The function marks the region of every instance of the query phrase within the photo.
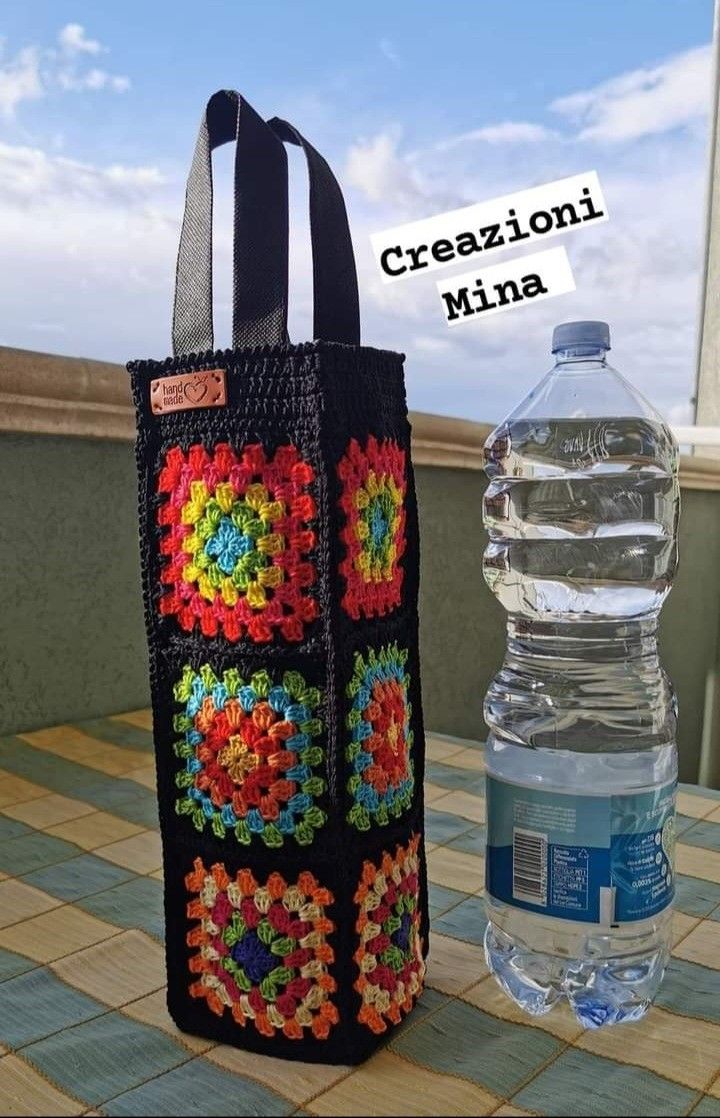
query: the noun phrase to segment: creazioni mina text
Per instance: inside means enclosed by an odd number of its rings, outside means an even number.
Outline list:
[[[440,238],[429,244],[423,243],[406,247],[395,245],[385,248],[380,257],[380,265],[386,275],[393,278],[428,267],[432,261],[442,264],[449,263],[458,258],[471,257],[489,250],[498,249],[532,238],[552,233],[606,217],[605,211],[596,206],[589,188],[585,186],[576,200],[533,211],[521,222],[514,208],[508,208],[505,219],[473,230],[462,231],[452,239]]]

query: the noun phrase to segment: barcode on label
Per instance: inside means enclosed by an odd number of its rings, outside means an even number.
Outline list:
[[[543,907],[547,906],[547,834],[514,828],[513,833],[513,898]]]

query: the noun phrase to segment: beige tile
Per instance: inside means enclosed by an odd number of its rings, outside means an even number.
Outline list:
[[[717,1079],[712,1083],[708,1090],[706,1089],[709,1094],[715,1097],[720,1098],[720,1074]]]
[[[111,720],[130,724],[138,728],[152,732],[153,726],[152,711],[149,708],[110,716]]]
[[[689,793],[679,791],[677,795],[677,809],[678,813],[695,818],[703,818],[716,810],[720,806],[717,799],[712,799]]]
[[[42,796],[46,796],[49,790],[1,769],[0,770],[0,808],[26,801]]]
[[[0,1114],[8,1116],[67,1115],[79,1115],[85,1112],[86,1105],[71,1098],[59,1091],[22,1059],[14,1055],[6,1055],[0,1061]]]
[[[183,1032],[175,1025],[167,1009],[166,1000],[166,990],[163,988],[122,1007],[122,1012],[128,1016],[143,1023],[160,1029],[195,1053],[205,1053],[214,1046],[215,1042]]]
[[[110,775],[121,775],[138,766],[138,751],[124,749],[95,738],[72,726],[64,725],[57,727],[49,728],[18,736],[35,747]]]
[[[4,808],[5,814],[34,828],[42,830],[55,825],[87,815],[95,811],[94,807],[80,800],[69,798],[55,793]]]
[[[576,1047],[619,1063],[628,1063],[646,1068],[688,1087],[699,1089],[707,1082],[709,1074],[720,1067],[720,1025],[687,1017],[680,1018],[664,1009],[652,1007],[639,1027],[632,1030],[632,1038],[628,1038],[624,1029],[613,1028],[587,1031],[574,1043]]]
[[[720,883],[720,852],[678,843],[675,849],[675,868],[677,872],[716,883]]]
[[[706,821],[715,822],[720,823],[720,805],[715,810],[705,817]]]
[[[451,756],[459,752],[463,748],[461,744],[457,742],[450,742],[426,734],[426,754],[429,759],[441,762],[445,761]]]
[[[437,800],[444,797],[449,794],[449,790],[433,783],[427,780],[424,785],[424,793],[425,803],[434,805]]]
[[[427,858],[429,880],[434,883],[456,889],[466,893],[473,893],[484,886],[484,858],[469,853],[442,846],[431,851]]]
[[[673,950],[673,955],[711,968],[720,969],[720,922],[711,920],[704,920],[681,941]],[[720,1067],[720,1055],[718,1061]]]
[[[680,941],[686,937],[700,921],[700,918],[687,915],[678,911],[674,911],[672,917],[672,928],[673,946],[677,945]]]
[[[95,854],[140,874],[148,874],[160,867],[162,860],[160,836],[156,830],[146,830],[128,838],[97,848]]]
[[[516,1107],[510,1104],[506,1103],[493,1112],[493,1118],[496,1116],[502,1116],[502,1118],[533,1118],[531,1113]]]
[[[154,878],[161,881],[164,879],[164,873],[162,867],[156,870],[146,876]]]
[[[113,936],[118,931],[116,927],[69,905],[64,905],[43,914],[6,928],[0,931],[0,946],[19,953],[42,963],[46,963]]]
[[[86,850],[94,850],[99,847],[127,838],[144,830],[141,826],[126,821],[109,813],[100,811],[48,828],[48,833],[72,842]]]
[[[489,1115],[497,1107],[499,1099],[479,1086],[469,1081],[438,1073],[405,1060],[393,1052],[381,1049],[362,1067],[305,1106],[312,1114],[346,1116],[362,1114],[378,1114],[392,1116],[434,1116],[440,1114],[467,1115]]]
[[[25,920],[60,906],[62,902],[40,890],[23,882],[11,879],[0,882],[0,929]]]
[[[120,1007],[163,988],[165,984],[164,954],[162,948],[146,934],[137,930],[129,930],[114,937],[111,942],[103,943],[75,953],[56,962],[52,968],[60,978],[109,1006]]]
[[[485,771],[484,751],[480,749],[474,749],[464,748],[447,759],[446,763],[454,767],[458,767],[474,771]]]
[[[449,791],[447,796],[443,798],[442,810],[453,813],[476,823],[484,823],[486,818],[486,807],[484,798],[461,790]]]
[[[224,1069],[236,1074],[258,1081],[298,1104],[324,1091],[350,1073],[352,1069],[341,1065],[334,1066],[293,1061],[290,1075],[288,1069],[288,1061],[265,1055],[260,1059],[252,1053],[226,1045],[217,1045],[206,1054],[206,1058]]]
[[[530,1023],[568,1042],[574,1041],[584,1031],[576,1021],[567,1003],[563,1001],[557,1005],[546,1015],[530,1018],[506,995],[494,978],[490,976],[462,994],[463,1000],[469,1002],[490,1015],[508,1021],[526,1025]]]
[[[430,951],[426,981],[428,985],[442,992],[450,994],[458,994],[474,985],[482,978],[488,975],[482,947],[463,942],[435,932],[430,936]]]
[[[154,791],[156,787],[156,769],[154,764],[127,771],[124,775],[126,779],[131,779],[151,790]]]

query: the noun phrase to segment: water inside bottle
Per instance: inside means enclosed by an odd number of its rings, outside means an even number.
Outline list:
[[[672,687],[657,658],[657,619],[676,570],[679,499],[676,444],[668,428],[640,395],[606,363],[603,349],[575,361],[563,359],[486,442],[488,483],[483,518],[490,538],[482,563],[486,581],[508,613],[507,655],[486,696],[488,795],[489,825],[486,954],[489,965],[508,995],[531,1014],[544,1013],[566,997],[581,1024],[592,1027],[638,1019],[645,1013],[661,981],[669,954],[673,832],[670,799],[676,778],[676,706]],[[628,865],[597,890],[593,879],[596,851],[563,839],[564,804],[579,804],[580,828],[607,809],[613,851],[623,851]],[[492,840],[494,824],[506,837]]]

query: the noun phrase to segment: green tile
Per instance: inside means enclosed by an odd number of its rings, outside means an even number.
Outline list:
[[[97,718],[73,723],[78,728],[92,737],[124,748],[146,753],[153,751],[153,737],[151,732],[127,723],[117,721],[107,718]],[[139,765],[143,763],[143,759],[139,758]]]
[[[470,829],[473,824],[456,815],[427,807],[425,812],[426,834],[427,840],[440,844],[445,843]]]
[[[720,906],[719,906],[709,914],[708,918],[714,921],[720,921]]]
[[[579,1100],[583,1100],[581,1114],[601,1118],[609,1115],[638,1116],[674,1116],[685,1113],[697,1092],[671,1082],[647,1070],[621,1064],[574,1049],[569,1049],[512,1098],[512,1105],[557,1118],[579,1114]],[[631,1044],[630,1030],[643,1026],[622,1025],[628,1032],[628,1043]]]
[[[155,793],[132,780],[109,776],[29,745],[17,737],[2,737],[0,741],[0,768],[45,787],[49,791],[83,800],[101,810],[107,810],[141,826],[157,826],[158,820]]]
[[[485,777],[484,773],[445,764],[441,762],[429,761],[426,766],[425,778],[433,783],[452,790],[463,790],[480,796],[484,796],[485,784]]]
[[[704,821],[696,821],[693,826],[687,829],[682,835],[682,843],[709,849],[716,851],[720,851],[720,823],[715,823]]]
[[[294,1112],[295,1104],[259,1083],[239,1075],[230,1073],[201,1058],[196,1058],[113,1099],[102,1107],[103,1113],[109,1116],[174,1116],[260,1116],[288,1115]]]
[[[715,883],[692,877],[678,874],[675,878],[675,898],[674,905],[680,911],[693,916],[704,917],[710,914],[720,903],[720,884]]]
[[[4,949],[0,948],[0,982],[33,969],[38,965],[35,962],[25,957]],[[2,994],[0,991],[0,1006],[2,1003]]]
[[[710,968],[685,960],[673,958],[668,967],[664,981],[655,999],[655,1004],[685,1016],[709,1020],[720,1024],[720,970]],[[681,1021],[677,1025],[681,1029]]]
[[[681,834],[696,823],[697,819],[693,817],[683,815],[678,813],[675,817],[675,826],[676,834]]]
[[[145,877],[137,877],[132,880],[102,892],[98,892],[79,901],[77,906],[93,915],[117,926],[129,928],[140,928],[158,940],[164,940],[164,919],[162,883],[156,879]]]
[[[486,828],[482,825],[477,825],[452,840],[447,844],[450,848],[485,857],[486,847]]]
[[[118,799],[112,808],[113,813],[129,821],[146,828],[158,829],[159,823],[157,799],[154,792],[144,789],[142,790],[148,794],[142,797],[138,797],[131,788],[128,794]],[[125,782],[135,788],[140,786],[131,782]]]
[[[159,1030],[142,1024],[115,1011],[97,1019],[64,1030],[23,1049],[22,1056],[61,1090],[65,1090],[91,1106],[97,1106],[105,1101],[142,1084],[187,1061],[188,1052]]]
[[[542,1030],[497,1019],[464,1002],[453,1001],[390,1043],[391,1047],[411,1061],[441,1073],[469,1079],[502,1097],[508,1097],[531,1075],[562,1049],[563,1043]]]
[[[74,844],[41,832],[31,832],[0,844],[0,869],[14,876],[23,875],[41,867],[53,865],[83,853],[81,848]]]
[[[433,923],[433,929],[439,933],[470,943],[478,945],[482,944],[487,921],[483,899],[474,896],[465,899],[438,918]]]
[[[701,1118],[720,1118],[720,1099],[706,1096],[697,1105],[690,1113],[695,1118],[695,1116],[701,1116]]]
[[[441,915],[456,904],[465,899],[467,895],[461,891],[429,882],[428,885],[428,892],[429,912],[432,920]]]
[[[692,784],[680,783],[677,790],[693,795],[699,796],[704,798],[708,798],[720,800],[720,789],[710,789],[703,786]]]
[[[426,730],[426,736],[434,738],[456,745],[458,749],[463,748],[484,754],[484,742],[476,739],[468,739],[431,730]]]
[[[5,981],[0,988],[0,1001],[2,1005],[0,1016],[0,1042],[15,1049],[88,1020],[106,1012],[104,1005],[67,985],[55,976],[53,972],[43,967]]]
[[[426,987],[409,1015],[404,1017],[399,1025],[394,1027],[392,1036],[395,1040],[405,1031],[414,1027],[424,1020],[430,1014],[449,1001],[449,997],[433,989]]]
[[[44,867],[22,877],[23,881],[65,901],[71,902],[129,880],[134,876],[133,872],[94,855],[85,853],[56,865]]]
[[[2,842],[31,832],[32,828],[21,822],[4,815],[0,814],[0,842]]]

